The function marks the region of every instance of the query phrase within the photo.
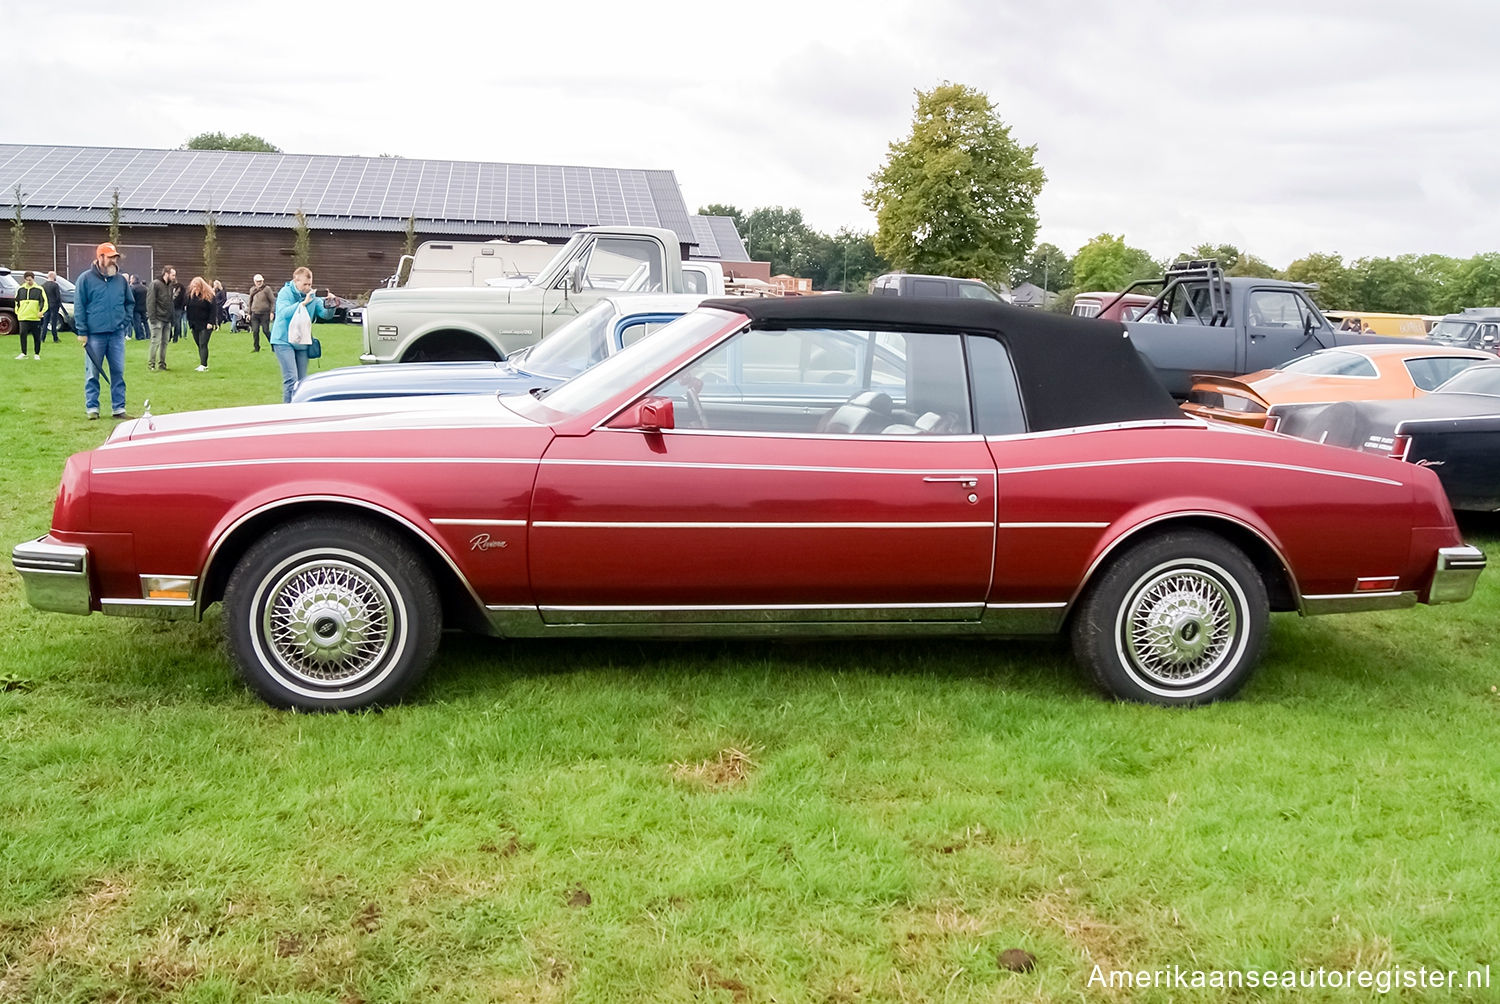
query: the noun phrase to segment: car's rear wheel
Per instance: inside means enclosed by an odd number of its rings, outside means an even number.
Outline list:
[[[250,548],[231,574],[224,596],[227,640],[243,680],[271,705],[306,710],[349,710],[392,703],[400,699],[420,678],[435,654],[441,630],[441,609],[437,590],[425,565],[406,542],[381,527],[355,519],[308,518],[274,529]]]
[[[0,311],[0,335],[6,335],[14,333],[18,330],[18,323],[16,315],[9,311]]]
[[[1265,585],[1253,564],[1239,549],[1218,536],[1199,531],[1179,531],[1158,536],[1137,545],[1115,558],[1087,592],[1072,623],[1074,655],[1091,671],[1097,683],[1115,699],[1163,705],[1195,705],[1227,698],[1239,690],[1254,671],[1270,619]]]

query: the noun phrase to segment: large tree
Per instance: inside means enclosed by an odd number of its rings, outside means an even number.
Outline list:
[[[738,207],[727,204],[709,204],[698,209],[697,214],[703,216],[716,216],[727,217],[731,219],[739,233],[744,237],[747,217]]]
[[[231,137],[221,132],[212,132],[197,135],[188,140],[183,148],[193,150],[222,150],[279,153],[280,149],[261,137],[246,133]]]
[[[912,131],[906,138],[891,144],[884,166],[872,174],[863,200],[876,214],[875,250],[894,265],[910,271],[978,277],[1003,282],[1021,265],[1033,244],[1038,222],[1034,203],[1045,181],[1045,173],[1035,162],[1035,147],[1016,143],[985,93],[960,84],[946,83],[926,92],[918,91]]]
[[[1285,278],[1292,281],[1317,284],[1318,288],[1312,292],[1313,299],[1323,310],[1346,310],[1358,308],[1354,277],[1344,265],[1341,256],[1335,253],[1314,253],[1290,263],[1284,272]]]
[[[1123,237],[1105,233],[1098,235],[1082,247],[1073,258],[1073,278],[1075,288],[1080,291],[1118,291],[1134,281],[1163,274],[1163,265],[1152,258],[1148,252],[1127,245]]]
[[[1420,314],[1430,312],[1430,305],[1435,298],[1437,287],[1433,280],[1420,272],[1413,261],[1382,257],[1370,257],[1357,260],[1351,269],[1356,291],[1357,310]]]
[[[1476,255],[1460,264],[1454,277],[1450,303],[1445,309],[1450,312],[1468,307],[1500,305],[1500,253],[1491,252]]]
[[[1073,282],[1073,263],[1071,258],[1054,244],[1044,242],[1038,245],[1023,264],[1012,273],[1012,279],[1015,284],[1029,282],[1041,288],[1054,292],[1071,287]]]
[[[818,243],[829,240],[806,225],[800,209],[773,206],[756,208],[746,219],[742,236],[746,237],[747,250],[753,260],[770,262],[772,274],[786,274],[809,277],[811,264],[818,256]]]

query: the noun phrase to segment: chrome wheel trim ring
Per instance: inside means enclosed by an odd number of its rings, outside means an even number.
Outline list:
[[[1249,642],[1247,618],[1248,601],[1238,581],[1220,565],[1202,558],[1177,558],[1160,563],[1139,576],[1129,589],[1116,615],[1113,634],[1116,653],[1126,671],[1138,685],[1154,695],[1188,699],[1211,690],[1239,666]]]
[[[286,690],[311,699],[346,698],[362,695],[386,680],[399,664],[409,642],[410,620],[404,597],[387,572],[355,551],[315,546],[285,557],[256,584],[250,608],[250,636],[259,662]]]

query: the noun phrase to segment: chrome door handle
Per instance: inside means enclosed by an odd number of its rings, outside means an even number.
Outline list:
[[[928,477],[922,478],[925,483],[949,483],[958,484],[964,487],[971,488],[976,488],[980,480],[976,477]]]

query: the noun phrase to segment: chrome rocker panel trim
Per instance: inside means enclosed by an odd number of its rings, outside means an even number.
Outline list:
[[[1309,616],[1338,613],[1399,609],[1415,606],[1419,602],[1415,591],[1367,591],[1355,593],[1307,595],[1301,597],[1303,614]]]

